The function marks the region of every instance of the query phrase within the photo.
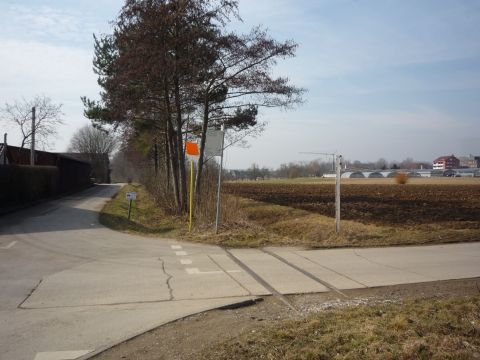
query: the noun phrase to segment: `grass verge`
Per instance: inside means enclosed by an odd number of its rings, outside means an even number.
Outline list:
[[[420,227],[405,228],[371,225],[350,221],[342,221],[341,235],[334,232],[334,219],[304,210],[246,199],[241,199],[226,195],[225,200],[234,210],[232,214],[224,210],[225,217],[219,234],[213,233],[213,223],[200,225],[195,222],[193,231],[189,233],[185,219],[165,214],[142,185],[126,185],[103,209],[99,218],[102,224],[113,229],[130,233],[164,237],[174,237],[193,242],[213,244],[229,247],[296,246],[301,246],[310,248],[359,247],[432,244],[475,241],[480,240],[480,229],[456,229],[454,224],[425,224]],[[128,204],[124,194],[129,191],[136,191],[139,199],[133,204],[131,221],[127,220]]]
[[[400,304],[361,306],[345,309],[324,311],[308,316],[301,320],[286,320],[268,324],[254,331],[249,331],[233,339],[223,342],[205,350],[199,358],[205,359],[372,359],[472,359],[480,357],[480,296],[444,300],[436,299],[411,300]]]
[[[349,246],[364,247],[403,245],[435,244],[444,243],[478,241],[480,237],[480,228],[455,229],[455,223],[424,224],[417,227],[405,227],[383,226],[368,224],[345,220],[341,224],[341,234],[336,234],[334,230],[334,219],[329,217],[303,210],[285,206],[277,205],[242,198],[242,207],[246,215],[247,222],[255,225],[261,229],[260,235],[269,234],[261,239],[256,239],[263,245],[291,245],[318,248],[349,247]]]
[[[105,205],[100,214],[100,223],[115,230],[135,234],[150,235],[166,237],[177,237],[182,235],[185,231],[185,225],[182,219],[167,215],[160,207],[156,205],[150,193],[146,190],[144,186],[136,184],[130,184],[123,187],[118,194],[114,197]],[[126,192],[137,192],[137,201],[133,202],[131,213],[131,220],[128,220],[128,202],[126,199]]]

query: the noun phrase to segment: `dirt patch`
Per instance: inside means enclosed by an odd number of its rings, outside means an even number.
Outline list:
[[[181,360],[208,358],[210,350],[219,344],[235,339],[241,334],[253,334],[269,326],[281,325],[285,320],[299,320],[313,313],[320,313],[334,309],[349,309],[361,306],[377,306],[381,304],[400,304],[407,299],[458,299],[480,294],[480,279],[455,280],[417,284],[353,290],[344,290],[348,298],[340,298],[335,292],[288,296],[289,300],[299,312],[291,310],[285,304],[275,297],[267,297],[262,301],[253,306],[231,310],[216,310],[195,315],[160,327],[119,345],[93,358],[97,360],[138,359],[146,360],[177,359]]]
[[[409,227],[427,224],[448,223],[450,227],[469,229],[480,229],[480,184],[474,185],[448,185],[444,184],[410,185],[367,184],[346,184],[342,186],[342,201],[341,206],[342,218],[366,224],[385,225],[391,225]],[[257,183],[251,183],[231,183],[225,184],[225,190],[234,195],[264,202],[296,208],[331,217],[334,217],[334,184],[305,184]]]

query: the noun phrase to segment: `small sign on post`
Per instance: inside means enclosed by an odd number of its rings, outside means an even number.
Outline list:
[[[206,132],[205,155],[208,157],[221,156],[223,151],[224,134],[223,130],[209,127]]]
[[[187,159],[189,159],[191,163],[190,180],[189,203],[189,232],[191,232],[193,223],[193,208],[194,186],[194,171],[195,163],[198,163],[200,153],[198,143],[194,141],[187,141],[186,144],[186,150],[185,148]]]
[[[127,200],[129,200],[128,215],[128,220],[130,220],[131,216],[131,209],[132,201],[136,200],[137,198],[137,193],[135,192],[127,192],[126,195]]]
[[[127,192],[126,195],[127,200],[136,200],[137,197],[137,193],[135,192]]]

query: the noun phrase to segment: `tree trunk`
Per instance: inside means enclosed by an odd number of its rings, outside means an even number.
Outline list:
[[[178,163],[176,153],[176,140],[175,133],[173,129],[173,126],[170,120],[168,122],[169,132],[168,141],[170,157],[170,166],[172,170],[172,174],[173,192],[177,210],[181,212],[181,204],[179,187],[178,170]]]
[[[204,108],[203,121],[201,135],[201,141],[199,150],[200,154],[198,162],[198,167],[195,186],[197,197],[197,202],[200,201],[200,196],[199,198],[201,184],[203,173],[204,157],[204,153],[206,141],[206,133],[208,128],[209,116],[209,103],[206,97],[204,104]]]
[[[166,108],[167,124],[167,138],[170,167],[172,171],[173,191],[176,207],[178,211],[181,211],[181,206],[178,173],[178,164],[176,150],[176,139],[173,127],[172,120],[171,107],[168,88],[168,84],[166,79],[164,79],[164,99]]]
[[[154,140],[154,164],[155,176],[159,175],[158,174],[158,144],[156,138]]]
[[[186,213],[187,209],[187,188],[186,173],[184,151],[183,145],[182,128],[182,113],[180,97],[180,91],[178,78],[179,77],[175,76],[174,84],[175,90],[175,103],[177,116],[176,118],[177,126],[176,141],[177,149],[178,169],[180,197],[180,208],[182,213]]]
[[[170,191],[170,178],[171,174],[170,161],[170,155],[168,137],[167,131],[165,131],[165,157],[164,161],[166,178],[166,189]]]

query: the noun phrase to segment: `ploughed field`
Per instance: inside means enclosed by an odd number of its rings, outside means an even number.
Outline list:
[[[393,184],[342,184],[341,199],[341,210],[342,218],[367,224],[412,226],[423,224],[454,222],[461,228],[480,228],[480,185],[446,184],[401,185]],[[334,184],[299,184],[258,182],[226,183],[225,188],[227,192],[234,195],[259,201],[301,209],[333,217],[334,213]]]

